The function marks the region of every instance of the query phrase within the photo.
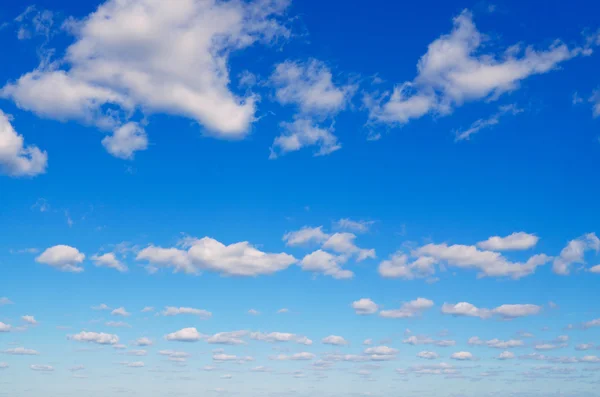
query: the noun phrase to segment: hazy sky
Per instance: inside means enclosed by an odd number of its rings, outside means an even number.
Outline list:
[[[600,278],[600,93],[600,9],[597,2],[440,1],[136,0],[78,1],[42,0],[35,3],[7,2],[0,5],[0,328],[0,397],[161,396],[320,397],[372,396],[377,397],[596,397],[600,375],[600,310],[597,297]]]

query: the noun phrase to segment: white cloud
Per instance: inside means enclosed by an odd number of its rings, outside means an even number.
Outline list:
[[[321,342],[324,344],[339,346],[349,345],[349,342],[343,338],[344,337],[334,335],[330,335],[330,336],[323,338]]]
[[[105,304],[99,304],[101,305],[91,307],[93,311],[94,310],[101,311],[106,310],[110,310],[110,307]]]
[[[358,237],[354,234],[345,232],[343,233],[336,233],[330,236],[321,248],[332,250],[338,253],[348,255],[356,255],[356,260],[359,262],[368,258],[376,258],[376,254],[374,249],[362,249],[356,246],[353,241]]]
[[[0,306],[9,305],[14,303],[9,299],[10,298],[5,297],[0,297]]]
[[[277,313],[278,314],[282,314],[289,313],[289,309],[287,308],[282,308],[278,310]]]
[[[589,269],[589,271],[593,273],[600,274],[600,264],[595,266],[594,266]]]
[[[368,315],[376,313],[380,307],[370,299],[366,298],[363,298],[359,300],[352,303],[352,307],[358,315]]]
[[[124,307],[120,307],[116,309],[114,309],[111,313],[111,315],[127,317],[131,315],[131,313],[127,312],[127,311]]]
[[[140,337],[142,338],[138,338],[134,343],[135,345],[140,346],[149,346],[153,345],[153,341],[150,339],[146,337]]]
[[[240,331],[222,332],[218,333],[208,337],[206,340],[207,343],[212,344],[237,345],[241,345],[247,343],[240,338],[247,336],[249,332],[244,330],[238,330]]]
[[[142,349],[138,350],[131,350],[125,353],[126,355],[133,356],[145,356],[147,355],[147,351],[145,350],[141,350]]]
[[[400,309],[390,310],[384,310],[380,311],[380,316],[387,318],[408,318],[417,316],[421,315],[424,311],[433,307],[434,303],[433,301],[423,298],[416,298],[418,299],[409,302],[403,303]]]
[[[478,247],[485,250],[496,251],[519,250],[526,250],[535,246],[539,240],[537,236],[523,232],[515,232],[505,237],[495,236],[491,237],[484,241],[477,243]]]
[[[54,370],[54,368],[52,366],[48,365],[44,365],[32,364],[34,365],[30,365],[30,369],[35,371],[48,372],[53,372]]]
[[[8,324],[4,323],[0,321],[0,332],[10,332],[12,330],[12,326]]]
[[[596,319],[583,323],[583,328],[588,329],[594,327],[600,327],[600,318]],[[1,325],[0,328],[1,330]]]
[[[468,344],[477,346],[484,345],[491,348],[504,349],[508,349],[513,348],[520,347],[524,346],[524,342],[521,340],[515,340],[513,339],[504,341],[504,340],[495,339],[484,341],[477,337],[472,337],[468,340]]]
[[[311,58],[306,63],[289,61],[278,64],[270,78],[271,83],[276,87],[276,98],[280,103],[285,105],[292,104],[297,105],[303,114],[334,114],[344,109],[357,87],[353,85],[336,86],[332,80],[332,73],[325,63]]]
[[[417,357],[430,360],[439,358],[439,356],[437,353],[429,351],[422,351],[417,354]]]
[[[8,364],[4,362],[0,362],[0,370],[6,369],[10,367],[9,366]]]
[[[446,347],[455,346],[456,342],[453,340],[434,340],[430,337],[419,335],[413,335],[403,340],[403,343],[413,345],[413,346],[420,345],[435,345],[441,347]]]
[[[381,262],[378,268],[378,271],[381,276],[387,278],[401,278],[409,280],[417,278],[424,278],[432,276],[435,272],[435,268],[434,266],[437,262],[437,260],[431,257],[420,257],[411,262],[406,254],[397,251],[390,259]]]
[[[147,306],[145,307],[140,311],[143,313],[155,312],[154,311],[154,307]]]
[[[169,334],[165,336],[165,339],[169,341],[191,342],[195,342],[201,339],[202,335],[198,332],[196,328],[185,328],[178,331]]]
[[[284,133],[276,137],[270,149],[270,159],[275,159],[287,153],[297,151],[305,147],[312,146],[318,146],[312,155],[316,156],[322,156],[330,154],[342,148],[335,134],[333,134],[334,130],[332,126],[324,128],[318,125],[312,120],[308,118],[300,118],[290,122],[281,122],[280,126]]]
[[[599,252],[600,250],[600,240],[595,233],[589,233],[570,241],[560,254],[554,261],[553,266],[553,270],[556,274],[563,275],[569,275],[571,265],[576,264],[585,264],[584,256],[587,251],[592,250]]]
[[[300,352],[302,353],[297,353],[290,355],[285,355],[283,354],[275,356],[271,356],[270,358],[271,360],[282,361],[292,360],[293,361],[305,361],[312,360],[316,357],[313,353],[305,352]]]
[[[67,245],[57,245],[47,249],[35,259],[39,263],[46,264],[62,271],[79,273],[85,269],[78,265],[83,262],[85,255],[75,248]]]
[[[306,271],[325,274],[337,279],[348,279],[353,277],[354,273],[350,270],[342,269],[341,266],[346,262],[346,258],[342,256],[337,256],[320,249],[305,256],[300,263],[301,268]]]
[[[470,352],[466,352],[462,351],[463,352],[457,352],[452,354],[451,357],[452,359],[457,360],[463,361],[468,360],[474,360],[474,356]]]
[[[74,25],[75,42],[67,48],[64,58],[48,66],[43,66],[22,76],[15,82],[7,84],[0,92],[2,96],[12,98],[20,108],[31,110],[42,116],[61,120],[76,119],[106,127],[120,124],[117,118],[128,118],[137,108],[147,112],[162,112],[194,119],[204,126],[213,136],[229,139],[244,138],[255,118],[256,98],[252,95],[238,97],[229,90],[229,57],[231,53],[259,42],[268,43],[279,37],[288,37],[289,31],[276,20],[287,9],[288,1],[261,0],[253,2],[183,1],[174,6],[170,3],[147,0],[128,1],[108,0],[94,12]],[[122,114],[115,116],[114,111],[104,112],[107,104],[120,109]]]
[[[506,319],[536,315],[540,313],[542,309],[540,306],[529,304],[505,304],[493,309],[493,313],[501,316]]]
[[[125,159],[133,159],[135,151],[139,151],[146,150],[148,145],[148,140],[144,128],[135,122],[130,122],[118,127],[114,130],[112,135],[103,138],[102,143],[106,150],[112,155],[118,158]]]
[[[270,333],[254,332],[250,334],[250,338],[256,340],[268,342],[293,342],[304,345],[312,345],[313,342],[305,336],[288,333],[274,332]]]
[[[12,355],[39,355],[39,352],[35,350],[31,349],[27,349],[22,347],[16,347],[18,348],[13,348],[2,351],[2,353]]]
[[[297,261],[293,256],[283,253],[264,253],[246,242],[235,243],[227,246],[216,240],[208,237],[198,239],[187,239],[188,250],[150,246],[140,251],[135,259],[148,261],[151,265],[161,267],[172,267],[176,271],[194,274],[204,270],[211,271],[231,276],[255,276],[275,273],[285,269]]]
[[[201,318],[207,319],[212,317],[212,313],[206,310],[187,307],[166,307],[162,314],[165,316],[173,316],[177,315],[186,314],[195,315]]]
[[[373,221],[365,221],[363,220],[355,221],[348,218],[343,218],[333,224],[339,229],[348,230],[358,233],[366,233],[375,222]]]
[[[472,135],[479,132],[483,129],[489,128],[499,123],[501,117],[508,114],[512,115],[516,115],[523,112],[523,110],[518,108],[513,104],[509,105],[500,106],[499,110],[487,119],[479,119],[472,123],[468,129],[464,130],[459,130],[455,132],[455,141],[469,140]],[[490,247],[485,249],[491,249]]]
[[[248,314],[255,316],[260,315],[260,312],[254,309],[250,309],[249,311],[248,309]]]
[[[500,54],[482,53],[481,48],[484,36],[475,28],[470,11],[464,11],[454,19],[454,27],[451,33],[440,37],[428,45],[427,53],[421,57],[417,65],[418,73],[413,82],[406,82],[395,87],[392,93],[379,98],[367,96],[364,101],[370,111],[370,119],[378,122],[403,124],[430,113],[445,115],[451,113],[453,109],[467,102],[488,99],[494,100],[504,93],[517,89],[521,81],[533,75],[546,73],[554,69],[562,62],[584,53],[582,48],[569,49],[565,44],[557,41],[546,50],[537,51],[531,47],[512,46]]]
[[[398,350],[387,346],[375,346],[377,347],[372,347],[364,349],[364,354],[371,355],[387,356],[396,355],[398,352]]]
[[[141,368],[145,366],[144,362],[139,361],[137,362],[125,362],[121,364],[124,365],[130,368]]]
[[[456,316],[461,316],[474,317],[487,318],[491,316],[490,310],[486,309],[482,309],[478,308],[472,304],[467,302],[461,302],[454,304],[444,303],[441,310],[443,314],[446,314]]]
[[[27,323],[31,325],[36,325],[39,323],[35,320],[34,316],[29,315],[25,315],[21,317],[22,320]]]
[[[467,302],[461,302],[456,304],[444,303],[441,310],[443,314],[453,315],[454,316],[477,317],[484,319],[497,315],[505,319],[514,319],[514,318],[530,316],[539,314],[542,310],[541,306],[529,304],[505,304],[492,309],[479,308],[472,304]]]
[[[511,352],[507,351],[503,351],[505,352],[500,353],[498,357],[496,357],[500,360],[506,360],[513,359],[515,358],[515,354]]]
[[[129,269],[122,262],[117,259],[114,253],[106,253],[101,255],[96,254],[90,258],[94,263],[98,267],[106,267],[115,269],[121,272],[125,272]]]
[[[18,134],[13,127],[8,116],[0,110],[0,173],[14,177],[33,176],[45,173],[47,166],[48,157],[46,152],[41,150],[36,146],[29,146],[25,145],[23,136]]]
[[[287,246],[293,246],[302,245],[313,242],[322,243],[328,239],[329,235],[323,232],[322,226],[316,227],[314,228],[306,226],[299,230],[291,232],[286,233],[283,237],[283,241],[285,241]]]
[[[74,341],[94,343],[102,345],[114,345],[119,342],[119,338],[117,335],[104,333],[90,332],[83,331],[78,334],[72,335],[68,335],[67,338]]]

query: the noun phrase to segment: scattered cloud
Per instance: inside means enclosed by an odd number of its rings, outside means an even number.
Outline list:
[[[388,310],[384,310],[380,311],[379,316],[387,318],[408,318],[412,317],[419,316],[426,310],[430,309],[434,305],[433,301],[423,298],[416,298],[418,299],[409,302],[403,303],[400,309]]]
[[[46,152],[33,145],[26,145],[23,136],[18,134],[13,127],[11,123],[11,118],[0,110],[0,173],[13,177],[32,177],[46,172],[48,160],[48,156]]]
[[[567,275],[570,273],[570,269],[573,264],[585,264],[584,256],[587,251],[592,250],[600,253],[600,240],[595,233],[589,233],[570,241],[565,248],[561,251],[559,256],[554,261],[553,266],[553,270],[556,274],[563,275]]]
[[[363,298],[352,303],[352,307],[358,315],[368,315],[376,313],[380,307],[374,302],[368,298]]]
[[[104,267],[116,269],[120,272],[125,272],[129,269],[121,261],[117,259],[116,255],[113,253],[107,253],[100,255],[96,254],[90,258],[94,263],[98,267]]]
[[[83,261],[85,257],[85,255],[75,248],[67,245],[57,245],[47,249],[40,255],[36,259],[37,262],[54,267],[62,271],[78,273],[84,271],[83,267],[79,266]]]
[[[117,335],[104,333],[90,332],[83,331],[78,334],[72,335],[68,335],[67,339],[76,341],[81,342],[85,342],[98,344],[103,345],[115,345],[119,342],[119,338]]]
[[[482,249],[492,251],[526,250],[535,246],[540,239],[535,235],[523,232],[515,232],[505,237],[495,236],[491,237],[484,241],[477,243],[477,246]]]
[[[167,316],[172,316],[184,314],[188,314],[197,316],[201,318],[206,319],[212,317],[212,313],[206,310],[187,307],[166,307],[162,314],[162,315]]]

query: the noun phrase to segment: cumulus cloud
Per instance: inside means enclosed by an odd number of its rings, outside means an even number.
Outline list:
[[[53,372],[55,368],[49,365],[44,365],[32,364],[34,365],[30,365],[30,369],[34,371],[47,372]]]
[[[511,352],[507,351],[503,351],[505,352],[500,353],[498,357],[496,357],[500,360],[506,360],[513,359],[515,358],[515,354]]]
[[[400,278],[410,280],[417,278],[424,278],[432,276],[435,272],[435,268],[434,266],[437,262],[436,258],[428,257],[420,257],[411,261],[408,255],[401,252],[396,252],[390,259],[382,261],[379,265],[378,271],[381,276],[387,278]]]
[[[2,351],[2,353],[12,355],[39,355],[39,352],[35,350],[21,347],[16,347],[18,348],[13,348]]]
[[[417,357],[425,359],[431,360],[439,358],[439,356],[437,353],[429,351],[422,351],[417,354]]]
[[[104,333],[90,332],[83,331],[78,334],[72,335],[67,335],[67,339],[82,342],[94,343],[102,345],[115,345],[119,342],[119,338],[117,335]]]
[[[328,239],[329,235],[322,231],[322,226],[312,228],[312,227],[305,226],[299,230],[291,232],[286,233],[283,237],[283,241],[285,241],[287,246],[295,246],[307,244],[313,242],[318,243],[322,243]]]
[[[177,272],[196,274],[204,270],[211,271],[230,276],[254,276],[271,274],[285,269],[298,261],[292,256],[284,253],[264,253],[246,242],[242,242],[226,245],[212,238],[205,237],[200,239],[188,239],[186,245],[187,250],[176,248],[165,248],[150,246],[140,251],[137,256],[137,260],[149,262],[152,266],[173,268]]]
[[[217,333],[211,336],[208,336],[206,340],[208,344],[240,345],[247,343],[243,340],[241,338],[249,334],[249,332],[244,330],[238,330],[240,331],[223,332]]]
[[[133,159],[135,152],[146,150],[148,145],[148,140],[144,128],[135,122],[130,122],[118,127],[114,130],[112,135],[107,136],[103,138],[102,143],[106,150],[112,155],[118,158],[125,159]]]
[[[349,342],[343,338],[344,337],[334,335],[330,335],[330,336],[323,338],[321,342],[324,344],[339,346],[349,345]]]
[[[201,309],[186,307],[166,307],[162,314],[165,316],[172,316],[184,314],[188,314],[193,315],[206,319],[212,317],[212,313],[208,311]]]
[[[40,255],[36,259],[37,262],[54,267],[62,271],[78,273],[84,271],[83,267],[79,266],[83,261],[86,256],[76,248],[66,245],[57,245],[47,249]]]
[[[93,311],[94,310],[101,311],[107,310],[110,310],[110,307],[105,304],[101,304],[96,306],[91,307]]]
[[[124,307],[120,307],[116,309],[114,309],[111,313],[111,315],[127,317],[131,315]]]
[[[125,272],[129,269],[121,261],[117,259],[116,255],[113,253],[107,253],[100,255],[96,254],[90,258],[94,263],[98,267],[105,267],[112,268],[121,272]]]
[[[305,256],[300,263],[301,268],[306,271],[325,274],[337,279],[351,279],[355,274],[351,271],[340,267],[347,261],[346,257],[334,255],[320,249]]]
[[[149,338],[145,337],[140,337],[142,338],[138,338],[134,343],[135,345],[140,346],[149,346],[153,345],[153,341]]]
[[[316,146],[313,156],[322,156],[330,154],[338,150],[342,147],[334,133],[333,126],[327,127],[318,126],[311,118],[300,118],[290,122],[281,122],[280,127],[283,132],[280,136],[276,137],[270,149],[270,159],[275,159],[287,153],[297,151],[305,147]]]
[[[198,332],[196,328],[185,328],[180,330],[166,335],[165,339],[169,341],[191,342],[195,342],[201,339],[202,335]]]
[[[569,241],[566,247],[564,247],[557,258],[555,258],[553,265],[553,270],[556,274],[563,275],[567,275],[570,273],[570,269],[573,264],[585,264],[584,256],[587,251],[593,250],[600,253],[600,240],[595,233],[588,233],[576,239]]]
[[[484,241],[477,243],[478,247],[485,250],[496,251],[521,250],[529,249],[535,246],[539,240],[537,236],[523,232],[516,232],[504,237],[496,236],[491,237]]]
[[[368,258],[376,258],[376,254],[374,249],[362,249],[356,246],[354,242],[357,236],[355,234],[346,232],[342,233],[336,233],[330,236],[324,243],[322,247],[324,249],[332,250],[332,251],[349,256],[354,255],[356,256],[356,260],[359,262]]]
[[[45,173],[47,166],[48,157],[46,152],[40,150],[37,146],[29,145],[25,145],[23,136],[18,134],[13,127],[9,116],[4,113],[0,110],[0,173],[10,176],[15,177],[33,176]]]
[[[270,333],[254,332],[250,334],[250,338],[256,340],[268,342],[293,342],[304,345],[312,345],[313,342],[305,336],[289,333],[274,332]]]
[[[34,316],[29,315],[25,315],[20,318],[25,322],[30,325],[36,325],[38,324],[37,320],[35,320]]]
[[[361,299],[356,301],[352,303],[352,307],[358,315],[368,315],[376,313],[380,307],[370,299],[366,298]]]
[[[477,317],[484,319],[497,315],[505,319],[511,319],[535,315],[539,314],[543,310],[541,306],[529,304],[505,304],[492,309],[479,308],[472,304],[467,302],[460,302],[455,304],[444,303],[441,310],[443,314],[453,315],[454,316]]]
[[[508,349],[513,348],[520,347],[524,346],[524,342],[521,340],[517,340],[513,339],[504,341],[506,340],[493,339],[485,341],[480,339],[479,337],[471,337],[468,341],[469,345],[479,346],[483,345],[491,348],[504,349]]]
[[[417,316],[421,315],[424,311],[433,307],[434,303],[433,301],[423,298],[416,298],[418,299],[408,302],[404,303],[399,309],[389,310],[384,310],[380,311],[380,316],[387,318],[408,318]]]
[[[429,337],[421,335],[412,335],[403,340],[403,343],[413,345],[413,346],[420,345],[433,345],[441,347],[448,347],[456,345],[456,341],[452,340],[435,340]]]
[[[474,356],[469,352],[461,351],[463,352],[457,352],[452,354],[451,357],[452,359],[457,360],[463,361],[470,360],[474,360]]]
[[[426,54],[422,56],[417,65],[417,75],[414,80],[396,86],[392,92],[380,97],[371,95],[365,97],[365,103],[370,111],[370,119],[375,122],[398,124],[404,124],[430,113],[441,115],[449,114],[457,107],[471,101],[495,99],[507,92],[517,89],[520,82],[533,75],[543,74],[553,70],[562,62],[585,53],[582,48],[570,48],[557,40],[546,50],[537,50],[532,47],[512,46],[500,54],[490,53],[482,53],[481,48],[485,37],[477,29],[469,11],[464,11],[453,20],[454,26],[450,34],[443,35],[429,44]]]
[[[276,356],[274,356],[268,357],[272,360],[281,361],[293,360],[291,361],[305,361],[312,360],[316,357],[313,353],[305,352],[300,352],[302,353],[297,353],[290,355],[281,354]]]
[[[261,0],[253,2],[183,1],[174,6],[170,3],[142,0],[128,1],[108,0],[85,18],[72,25],[75,42],[66,49],[64,58],[25,74],[17,80],[6,85],[0,92],[2,96],[13,99],[20,108],[32,111],[41,116],[60,120],[75,119],[105,127],[118,127],[123,119],[128,120],[138,108],[147,113],[158,112],[191,118],[204,126],[211,135],[227,139],[244,138],[255,118],[257,98],[251,94],[240,98],[230,91],[229,58],[232,53],[257,43],[269,43],[279,37],[288,37],[289,31],[278,22],[287,7],[289,1]],[[132,148],[130,140],[126,149],[114,152],[125,157]],[[139,142],[132,147],[140,148]]]

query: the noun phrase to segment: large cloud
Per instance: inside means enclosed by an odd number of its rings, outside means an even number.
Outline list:
[[[586,252],[592,250],[599,252],[600,250],[600,240],[595,233],[589,233],[570,241],[560,254],[554,261],[553,266],[553,270],[556,274],[563,275],[567,275],[570,273],[570,269],[573,264],[584,264],[585,262],[584,257]]]
[[[15,177],[28,176],[34,176],[45,172],[47,165],[47,153],[42,151],[37,146],[29,146],[25,145],[23,136],[18,134],[13,127],[8,116],[0,110],[0,173]]]
[[[104,333],[90,332],[83,331],[78,334],[72,335],[67,336],[68,339],[81,342],[87,342],[99,344],[104,345],[114,345],[119,342],[119,338],[117,335]]]
[[[40,255],[36,259],[37,262],[49,265],[63,271],[79,273],[85,270],[79,265],[83,262],[85,255],[75,248],[67,245],[57,245],[47,249]]]
[[[32,111],[41,116],[61,120],[75,119],[107,128],[117,127],[140,109],[146,113],[161,112],[190,118],[199,122],[214,136],[227,139],[236,139],[244,137],[255,119],[256,99],[253,95],[238,97],[229,88],[230,80],[228,63],[231,53],[259,42],[268,43],[279,37],[289,35],[289,31],[277,21],[288,6],[288,0],[225,1],[211,0],[182,0],[175,2],[151,0],[109,0],[99,6],[97,10],[81,20],[69,25],[76,41],[67,48],[64,58],[25,74],[15,81],[6,85],[0,92],[2,96],[13,99],[20,108]],[[120,157],[129,157],[134,150],[146,146],[142,141],[115,142],[115,136],[105,143],[110,152]]]

